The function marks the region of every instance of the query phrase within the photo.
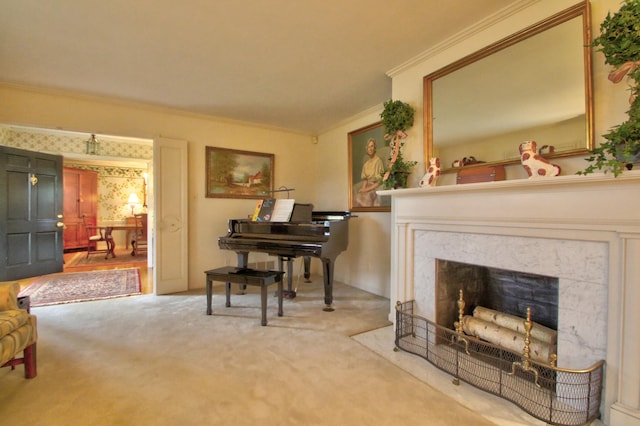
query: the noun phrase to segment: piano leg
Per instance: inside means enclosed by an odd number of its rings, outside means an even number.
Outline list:
[[[207,276],[206,285],[206,315],[211,315],[212,313],[212,281],[214,281],[208,277],[210,276]]]
[[[324,287],[325,297],[325,302],[326,306],[322,311],[329,312],[335,311],[332,307],[332,301],[333,297],[332,293],[333,277],[333,264],[334,262],[330,259],[322,258],[323,268]]]
[[[294,258],[283,256],[278,256],[279,271],[283,271],[283,263],[287,261],[287,269],[286,273],[287,277],[287,290],[283,291],[283,296],[288,299],[292,299],[296,297],[296,292],[292,288],[293,266],[293,261],[296,259]]]
[[[247,268],[248,264],[248,262],[249,252],[237,252],[237,267],[242,268]],[[247,286],[244,284],[239,284],[240,294],[244,294],[246,290]]]
[[[247,268],[248,263],[248,259],[249,253],[247,252],[237,252],[237,267],[242,268]]]
[[[311,282],[310,277],[310,271],[311,257],[309,256],[305,256],[303,257],[304,267],[304,276],[306,284]]]

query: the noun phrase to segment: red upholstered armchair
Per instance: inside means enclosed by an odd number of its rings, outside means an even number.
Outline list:
[[[36,316],[30,314],[27,310],[18,308],[18,294],[21,286],[16,282],[0,283],[0,366],[15,368],[16,365],[25,364],[25,378],[32,378],[37,375],[36,362],[36,352],[37,330]],[[19,352],[23,352],[23,357],[18,357]]]

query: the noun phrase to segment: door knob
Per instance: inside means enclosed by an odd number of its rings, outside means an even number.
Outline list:
[[[57,228],[58,226],[59,228],[64,227],[64,223],[62,222],[57,222],[56,224]]]

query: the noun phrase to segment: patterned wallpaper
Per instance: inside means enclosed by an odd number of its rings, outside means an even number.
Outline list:
[[[79,169],[96,171],[98,174],[98,221],[103,222],[111,221],[122,222],[127,217],[132,216],[131,206],[127,204],[130,194],[135,193],[140,201],[140,203],[134,207],[134,213],[140,213],[147,212],[147,209],[143,207],[143,199],[145,181],[143,175],[147,169],[128,168],[126,167],[96,166],[79,163],[69,162],[65,162],[65,167],[71,167]]]
[[[64,159],[64,166],[94,171],[98,172],[98,219],[102,222],[123,222],[125,218],[131,216],[131,208],[127,203],[131,193],[135,193],[140,201],[134,208],[134,213],[148,212],[142,205],[144,199],[145,183],[144,174],[150,171],[145,168],[124,167],[92,164],[90,159],[77,160],[73,159]],[[0,125],[0,144],[26,150],[45,152],[61,155],[70,154],[86,154],[88,136],[83,134],[9,127]],[[104,157],[109,157],[109,161],[117,163],[117,158],[129,160],[135,159],[141,162],[151,162],[153,155],[152,145],[125,141],[119,141],[113,138],[99,136],[99,152],[95,157],[97,161]]]
[[[42,130],[2,126],[0,124],[0,144],[27,150],[46,152],[56,154],[87,154],[87,141],[90,135],[78,133],[64,132],[52,130]],[[151,160],[153,156],[153,149],[150,143],[135,142],[121,138],[98,135],[99,144],[97,157],[103,156],[136,159]]]

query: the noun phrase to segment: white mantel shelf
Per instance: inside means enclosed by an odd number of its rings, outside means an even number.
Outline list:
[[[388,195],[392,197],[392,217],[395,223],[406,223],[430,221],[455,223],[460,221],[511,224],[520,222],[523,228],[535,223],[543,223],[550,227],[567,229],[588,227],[592,230],[610,230],[636,232],[640,231],[640,171],[627,171],[617,178],[610,174],[574,175],[549,178],[527,179],[421,188],[415,188],[379,191],[378,195]]]
[[[570,329],[580,328],[581,322],[600,321],[592,327],[602,331],[596,336],[584,336],[597,342],[598,354],[604,354],[606,365],[606,379],[602,408],[605,424],[613,426],[628,425],[640,426],[640,319],[640,193],[640,170],[626,171],[616,178],[610,174],[577,175],[443,186],[377,191],[380,196],[391,196],[391,215],[392,219],[390,312],[394,312],[395,302],[419,299],[428,319],[432,312],[432,294],[433,258],[469,257],[485,259],[489,264],[502,255],[506,260],[538,258],[540,266],[565,267],[565,282],[581,282],[563,290],[573,295],[568,303],[591,297],[587,302],[593,305],[593,313]],[[578,291],[594,276],[601,277],[604,294],[588,296]],[[582,248],[603,247],[600,259],[583,258]],[[536,267],[534,259],[528,267]]]
[[[403,197],[421,195],[435,195],[445,193],[488,192],[499,191],[510,191],[522,189],[530,190],[547,189],[552,188],[569,186],[573,188],[589,185],[606,185],[623,183],[628,181],[640,183],[640,170],[635,170],[631,171],[626,171],[616,178],[611,174],[594,173],[585,176],[579,175],[570,175],[545,178],[527,179],[519,179],[467,184],[430,187],[382,190],[376,192],[380,195],[389,195],[395,197]]]

